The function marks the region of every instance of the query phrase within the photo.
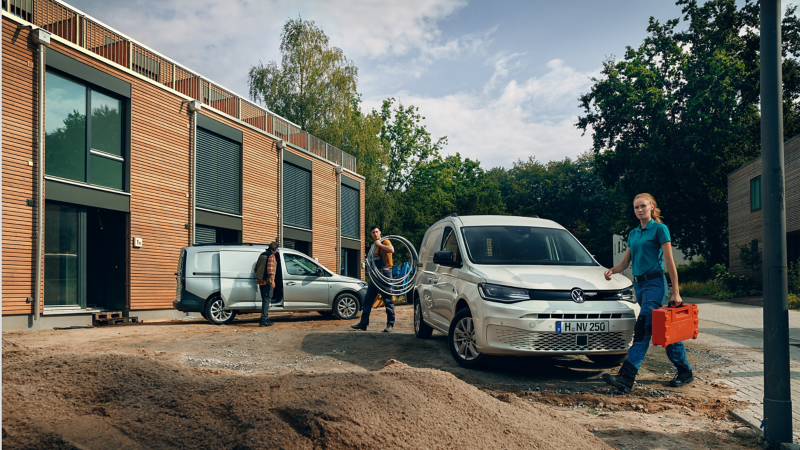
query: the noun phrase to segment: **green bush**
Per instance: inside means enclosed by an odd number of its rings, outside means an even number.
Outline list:
[[[791,293],[788,296],[788,305],[789,309],[798,310],[800,310],[800,295],[799,295]]]
[[[707,261],[701,258],[697,259],[699,260],[691,261],[686,265],[677,265],[676,267],[681,285],[685,282],[704,282],[714,278],[714,272],[712,272],[712,268]]]
[[[796,294],[800,294],[800,261],[794,261],[789,264],[787,276],[788,282],[788,289],[790,293]]]
[[[734,294],[729,291],[725,290],[719,290],[713,295],[714,299],[720,300],[724,300],[732,298],[734,298]]]
[[[716,290],[716,285],[711,281],[702,282],[694,281],[680,282],[680,293],[682,296],[693,297],[698,297],[715,294]]]

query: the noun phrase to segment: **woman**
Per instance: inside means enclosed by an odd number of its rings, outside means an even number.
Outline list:
[[[666,293],[667,284],[663,272],[666,263],[673,289],[671,299],[676,307],[682,304],[679,289],[677,270],[673,258],[670,234],[667,226],[663,224],[655,199],[649,194],[643,193],[636,196],[633,203],[635,213],[641,224],[629,234],[626,253],[621,262],[605,272],[605,279],[610,280],[612,274],[622,272],[632,262],[632,269],[634,277],[636,297],[641,309],[635,325],[633,342],[618,375],[605,374],[602,378],[606,382],[624,392],[630,392],[649,346],[652,328],[652,311],[662,306]],[[692,369],[687,360],[682,341],[666,347],[667,356],[677,369],[679,374],[670,381],[670,386],[680,387],[693,381]]]

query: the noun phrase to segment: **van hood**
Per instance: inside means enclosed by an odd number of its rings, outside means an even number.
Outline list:
[[[584,290],[616,290],[630,287],[632,283],[628,278],[620,274],[613,275],[610,281],[605,279],[604,273],[607,269],[601,266],[564,266],[542,265],[477,265],[470,270],[485,279],[487,283],[530,289],[555,290],[567,290],[578,287]]]
[[[360,283],[364,281],[356,278],[354,278],[340,275],[336,275],[340,281],[352,283]]]

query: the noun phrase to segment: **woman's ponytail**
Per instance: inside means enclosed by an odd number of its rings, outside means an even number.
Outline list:
[[[660,214],[660,210],[657,206],[657,202],[651,194],[647,193],[639,193],[634,199],[634,201],[639,198],[643,198],[651,203],[654,206],[651,216],[653,220],[659,223],[663,223]]]

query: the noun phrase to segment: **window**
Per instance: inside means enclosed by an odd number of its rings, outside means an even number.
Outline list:
[[[359,191],[348,186],[341,185],[341,208],[342,236],[356,239],[360,239]]]
[[[751,212],[757,211],[761,209],[761,177],[760,175],[750,180],[750,200]]]
[[[477,264],[530,265],[556,265],[593,266],[598,265],[576,239],[566,230],[560,229],[520,226],[478,226],[462,228],[467,255],[471,261]]]
[[[288,275],[305,276],[318,276],[318,270],[322,272],[323,276],[330,276],[327,272],[314,262],[301,256],[292,254],[284,254],[284,258]]]
[[[52,72],[48,71],[46,75],[45,104],[45,144],[46,174],[114,189],[123,190],[125,156],[123,152],[123,117],[121,100]]]
[[[133,71],[158,82],[160,73],[160,63],[156,60],[135,50],[133,51],[132,68]]]
[[[450,250],[453,254],[453,260],[458,263],[461,264],[462,259],[459,251],[458,246],[456,235],[452,227],[447,226],[444,230],[442,242],[441,250]]]
[[[45,206],[45,233],[44,264],[45,268],[44,287],[44,306],[62,306],[79,305],[81,300],[80,265],[82,252],[78,250],[84,245],[81,231],[85,216],[79,208],[69,205],[54,204],[48,202]]]
[[[283,210],[284,216],[284,224],[290,226],[309,230],[312,228],[311,219],[311,172],[289,163],[284,162],[284,194],[283,194],[284,206]]]
[[[241,160],[242,149],[239,143],[202,128],[197,128],[197,207],[232,214],[241,214]]]

